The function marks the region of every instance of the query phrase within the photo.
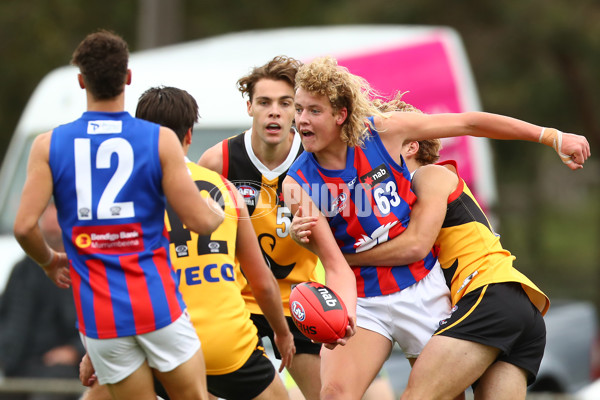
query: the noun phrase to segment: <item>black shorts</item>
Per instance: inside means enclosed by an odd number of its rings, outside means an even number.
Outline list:
[[[535,381],[544,352],[546,340],[546,331],[544,319],[539,311],[531,302],[519,283],[509,282],[488,285],[467,294],[453,307],[451,316],[442,322],[434,335],[441,335],[471,341],[498,348],[501,352],[497,360],[507,362],[528,371],[528,386]]]
[[[291,317],[285,317],[291,332],[294,337],[294,342],[296,350],[296,354],[319,354],[321,349],[321,344],[314,343],[299,330],[295,325]],[[281,355],[274,343],[274,333],[266,318],[261,314],[251,314],[251,318],[258,330],[258,338],[269,337],[272,345],[274,354],[277,359],[281,360]]]
[[[218,397],[230,400],[244,400],[254,398],[261,394],[274,380],[276,372],[274,366],[267,356],[260,340],[258,341],[257,347],[243,366],[231,373],[220,375],[207,375],[207,386],[210,393]],[[168,400],[169,398],[166,392],[158,380],[155,377],[155,389],[157,394],[164,399]]]

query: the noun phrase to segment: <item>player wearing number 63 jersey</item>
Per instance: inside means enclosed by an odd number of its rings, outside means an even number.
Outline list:
[[[320,166],[312,153],[304,152],[295,162],[288,173],[310,195],[313,202],[327,218],[336,240],[342,251],[350,254],[367,250],[378,244],[396,236],[405,230],[409,220],[410,207],[417,198],[410,189],[410,173],[402,161],[400,166],[390,155],[383,144],[377,131],[371,128],[371,136],[366,139],[363,147],[349,147],[346,162],[346,168],[341,170],[326,169]],[[436,254],[433,250],[422,260],[409,265],[383,266],[370,266],[352,267],[356,278],[358,297],[368,297],[386,295],[397,292],[410,286],[424,278],[436,263]]]

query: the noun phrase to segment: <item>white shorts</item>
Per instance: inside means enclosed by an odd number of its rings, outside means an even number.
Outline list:
[[[200,341],[187,313],[185,311],[176,321],[165,327],[146,334],[108,339],[93,339],[80,334],[83,343],[91,360],[100,384],[114,384],[126,378],[135,371],[147,360],[150,367],[162,372],[170,371],[190,359],[200,348]]]
[[[397,342],[407,358],[417,357],[438,327],[440,321],[449,317],[451,308],[450,293],[445,281],[441,266],[436,262],[430,273],[420,281],[409,287],[393,294],[357,299],[357,326],[376,332],[389,339],[392,343]]]

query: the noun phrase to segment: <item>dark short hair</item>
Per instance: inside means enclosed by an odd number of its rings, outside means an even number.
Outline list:
[[[277,81],[283,81],[287,83],[294,89],[295,83],[295,77],[298,70],[302,64],[302,62],[287,56],[277,56],[266,64],[252,69],[251,73],[239,79],[237,83],[238,88],[242,95],[247,95],[250,102],[253,102],[254,89],[257,82],[262,79],[269,79]]]
[[[173,87],[159,86],[161,87],[153,87],[145,91],[139,98],[135,116],[142,119],[153,122],[172,129],[177,135],[182,142],[188,129],[193,128],[199,117],[197,101],[187,91]]]
[[[123,92],[127,77],[129,53],[128,46],[125,40],[113,32],[105,30],[100,30],[96,32],[88,35],[78,46],[73,53],[71,63],[79,68],[87,88],[96,100],[107,100],[115,97]]]

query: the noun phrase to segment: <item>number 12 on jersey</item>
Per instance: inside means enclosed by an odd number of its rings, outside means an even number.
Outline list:
[[[126,202],[115,202],[116,197],[127,182],[133,170],[134,160],[133,150],[129,142],[122,138],[111,138],[101,143],[98,149],[95,160],[92,160],[90,145],[90,139],[82,138],[77,138],[74,142],[75,176],[76,184],[78,219],[83,220],[91,220],[95,214],[97,219],[131,218],[135,216],[134,203],[130,201]],[[111,167],[111,158],[114,153],[117,157],[117,165],[114,173],[100,196],[96,210],[92,210],[92,169],[107,169]]]

